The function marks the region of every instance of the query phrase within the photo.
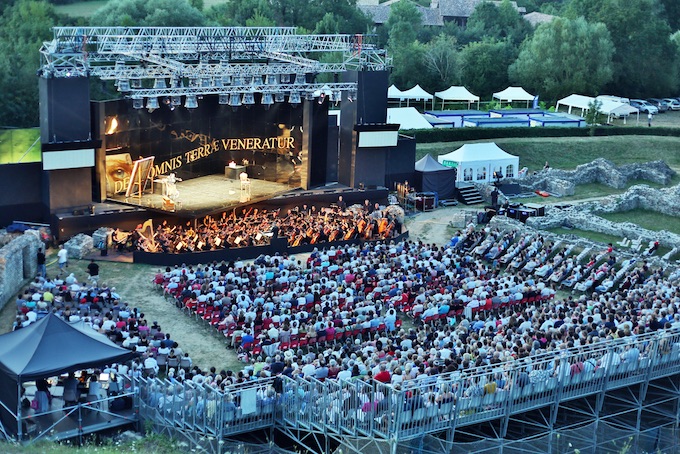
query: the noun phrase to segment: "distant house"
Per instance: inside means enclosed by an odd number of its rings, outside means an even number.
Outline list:
[[[533,27],[537,27],[537,26],[542,24],[551,22],[558,17],[553,15],[537,12],[531,12],[523,16],[525,20],[527,20]]]
[[[482,3],[491,0],[431,0],[430,7],[424,7],[417,4],[415,6],[421,14],[422,20],[422,24],[428,26],[442,26],[446,23],[450,22],[454,22],[460,26],[465,26],[469,17],[471,16],[477,6]],[[357,7],[373,20],[374,24],[379,26],[384,24],[389,20],[391,6],[398,1],[411,1],[409,0],[391,0],[380,4],[378,0],[358,0]],[[516,2],[512,1],[511,4],[520,14],[524,14],[527,10],[523,7],[519,7]],[[501,1],[490,1],[499,5]]]

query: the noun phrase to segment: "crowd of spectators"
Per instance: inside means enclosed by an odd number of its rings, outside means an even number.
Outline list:
[[[314,251],[305,262],[284,256],[261,256],[252,263],[240,262],[193,266],[177,266],[158,273],[154,282],[188,312],[209,322],[224,334],[227,344],[237,349],[245,365],[239,379],[245,380],[281,375],[292,377],[313,377],[321,380],[362,378],[403,386],[439,374],[469,371],[476,367],[496,368],[535,357],[554,354],[555,360],[542,367],[542,375],[560,374],[559,353],[568,348],[593,346],[622,337],[632,339],[644,333],[680,327],[678,272],[650,267],[645,261],[623,260],[610,249],[582,248],[563,240],[549,241],[538,234],[469,228],[456,234],[447,247],[410,241],[395,243],[380,242]],[[591,280],[585,292],[571,291],[574,285]],[[578,280],[564,283],[576,267],[581,270]],[[557,289],[569,291],[569,296],[555,299]]]

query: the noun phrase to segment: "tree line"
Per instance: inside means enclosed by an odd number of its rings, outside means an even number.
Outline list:
[[[533,29],[508,0],[479,4],[463,28],[452,22],[439,27],[423,26],[417,5],[409,0],[403,0],[392,5],[389,20],[382,26],[375,28],[371,20],[356,7],[356,0],[231,0],[206,8],[202,0],[128,0],[110,1],[88,18],[75,18],[59,14],[53,5],[70,1],[0,0],[0,57],[1,125],[26,127],[38,125],[38,82],[36,73],[40,65],[39,48],[43,42],[52,39],[52,26],[294,26],[304,33],[373,33],[379,45],[385,47],[393,58],[391,82],[404,90],[417,83],[430,92],[446,89],[452,85],[462,85],[484,98],[515,83],[551,102],[572,93],[595,95],[604,93],[632,97],[680,95],[680,1],[673,0],[517,0],[529,11],[540,11],[558,17]],[[116,96],[114,86],[92,80],[92,97],[104,99]]]

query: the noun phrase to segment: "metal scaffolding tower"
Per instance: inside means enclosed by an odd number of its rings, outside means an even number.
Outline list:
[[[187,96],[186,107],[195,107],[195,96],[217,94],[222,104],[239,105],[245,94],[260,93],[263,105],[282,101],[287,97],[291,103],[326,96],[332,101],[340,101],[343,92],[356,91],[356,83],[338,83],[336,78],[327,76],[328,82],[316,82],[316,76],[324,73],[333,75],[348,70],[386,70],[391,63],[384,50],[378,49],[365,35],[300,35],[293,27],[185,27],[54,27],[54,40],[44,43],[40,50],[43,63],[38,75],[45,78],[92,77],[115,81],[118,91],[128,98],[140,101],[134,106],[141,108],[145,98],[161,97],[168,102],[176,102],[180,96]]]

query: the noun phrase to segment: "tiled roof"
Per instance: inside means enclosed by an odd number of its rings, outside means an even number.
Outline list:
[[[522,16],[534,27],[541,24],[550,22],[556,18],[557,16],[542,13],[538,12],[533,12]]]

